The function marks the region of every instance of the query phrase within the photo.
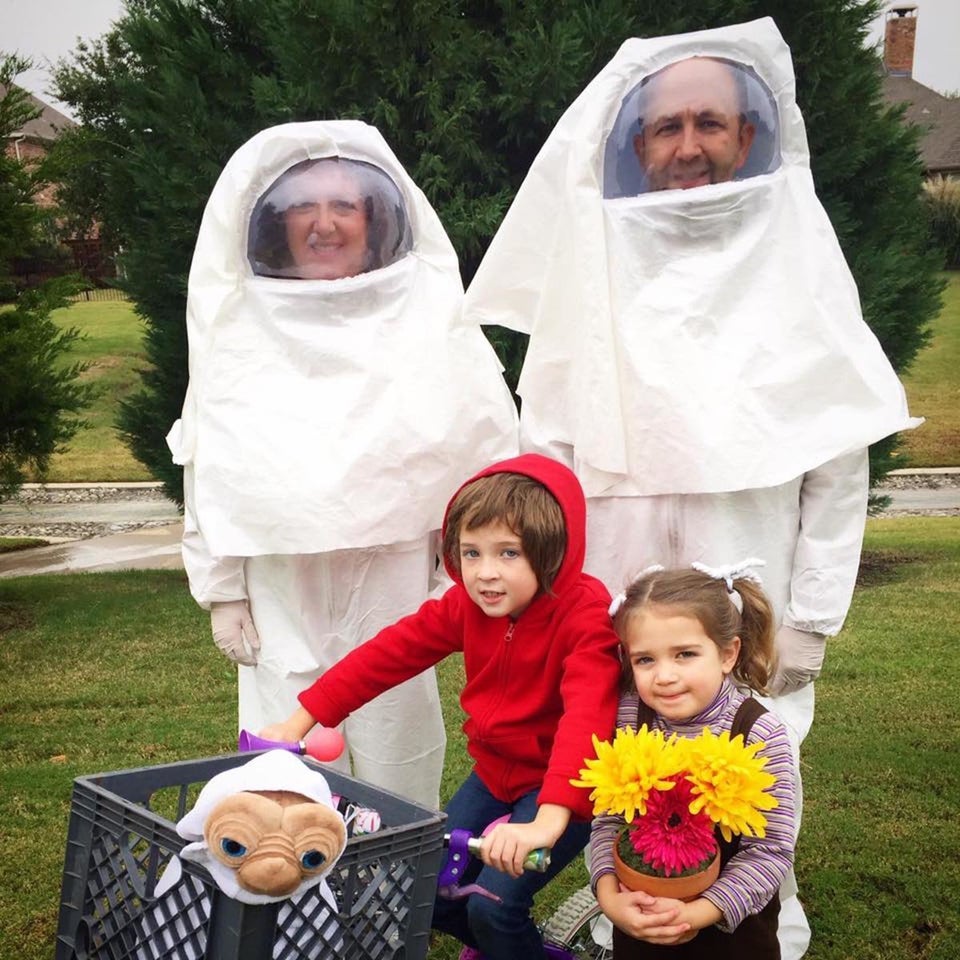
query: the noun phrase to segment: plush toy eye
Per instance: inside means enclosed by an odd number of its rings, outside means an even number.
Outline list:
[[[325,863],[326,857],[323,853],[315,849],[304,852],[299,860],[305,869],[312,870],[319,868]]]
[[[239,858],[245,855],[247,851],[246,846],[236,840],[226,837],[221,840],[221,850],[229,857]]]

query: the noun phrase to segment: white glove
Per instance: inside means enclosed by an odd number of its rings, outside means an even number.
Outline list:
[[[800,631],[786,625],[781,625],[776,634],[775,645],[778,660],[775,674],[770,683],[771,695],[790,693],[813,681],[820,674],[825,655],[826,637],[821,634]]]
[[[231,660],[239,664],[254,666],[257,662],[257,655],[260,649],[260,640],[246,600],[214,603],[211,606],[211,623],[214,641],[221,651]]]

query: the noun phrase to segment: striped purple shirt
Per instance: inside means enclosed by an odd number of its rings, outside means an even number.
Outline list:
[[[776,781],[770,790],[779,802],[778,807],[765,812],[767,823],[765,839],[742,835],[738,852],[726,864],[714,884],[702,896],[722,911],[723,919],[716,925],[723,931],[732,932],[745,917],[759,912],[777,892],[793,861],[795,838],[795,774],[790,745],[784,725],[775,714],[769,711],[756,720],[747,738],[747,744],[763,741],[765,745],[758,755],[769,758],[764,771],[775,775]],[[736,713],[745,696],[727,678],[714,701],[702,713],[683,723],[673,723],[657,714],[656,727],[665,733],[694,738],[707,726],[715,734],[730,730]],[[590,843],[590,862],[591,882],[594,888],[601,875],[614,872],[612,846],[624,822],[622,817],[606,815],[594,818]],[[636,727],[638,700],[636,692],[621,697],[617,719],[617,728]]]

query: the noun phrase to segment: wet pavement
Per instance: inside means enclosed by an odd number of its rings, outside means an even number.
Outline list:
[[[133,484],[53,485],[26,488],[20,498],[0,504],[0,536],[35,536],[51,541],[50,545],[0,554],[0,579],[31,574],[130,569],[182,569],[180,547],[183,525],[177,505],[165,498],[156,483]],[[879,517],[892,517],[917,515],[960,516],[960,467],[925,470],[896,471],[874,492],[890,496],[891,502]]]
[[[129,569],[183,569],[180,547],[183,525],[178,522],[109,535],[69,541],[0,554],[0,579],[35,574],[79,572],[94,572]]]
[[[124,483],[26,485],[16,499],[0,504],[0,537],[36,537],[48,541],[49,545],[0,554],[0,578],[33,574],[130,569],[182,569],[180,548],[183,526],[179,506],[165,497],[159,484],[150,482]]]

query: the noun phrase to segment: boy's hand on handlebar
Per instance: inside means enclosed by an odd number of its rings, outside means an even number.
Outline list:
[[[272,724],[258,731],[258,736],[264,739],[282,742],[297,742],[302,740],[315,724],[315,720],[304,708],[300,707],[288,718],[280,723]]]
[[[500,824],[484,837],[479,855],[485,864],[507,873],[514,877],[520,877],[524,871],[523,865],[528,853],[538,848],[551,846],[556,838],[547,834],[535,822],[523,824],[513,823]]]
[[[486,864],[518,878],[522,873],[524,861],[531,851],[540,848],[551,849],[567,828],[572,813],[568,808],[555,804],[540,804],[534,821],[527,823],[507,823],[498,825],[484,838],[480,856]]]

